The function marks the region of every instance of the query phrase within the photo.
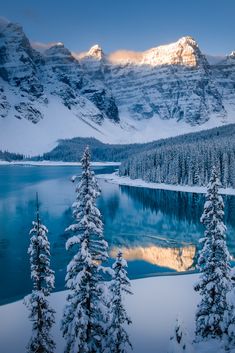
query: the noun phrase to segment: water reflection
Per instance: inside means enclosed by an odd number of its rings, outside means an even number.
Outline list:
[[[105,237],[109,244],[111,264],[118,248],[122,249],[129,262],[128,270],[130,278],[135,278],[161,272],[184,271],[193,268],[199,245],[198,241],[204,230],[199,220],[203,209],[204,195],[196,194],[120,186],[108,183],[103,180],[99,180],[102,191],[101,196],[98,200],[98,205],[103,216]],[[31,290],[30,269],[27,251],[29,243],[29,231],[31,223],[35,216],[35,192],[39,192],[41,217],[43,222],[49,229],[49,239],[51,243],[52,266],[56,273],[56,289],[63,289],[66,266],[72,255],[65,251],[65,243],[69,235],[65,233],[65,229],[73,221],[71,206],[75,198],[75,184],[70,182],[71,176],[80,172],[80,167],[44,167],[0,166],[0,302],[16,296],[23,296]],[[229,196],[224,197],[226,209],[225,219],[228,230],[228,243],[230,251],[235,258],[235,197]],[[114,168],[96,168],[97,174],[112,172]]]
[[[137,188],[126,186],[120,186],[121,192],[122,194],[127,196],[129,200],[134,200],[138,205],[141,213],[143,209],[148,215],[149,209],[154,214],[155,230],[157,227],[159,234],[166,238],[172,238],[178,241],[192,242],[199,247],[198,240],[204,230],[203,226],[200,222],[200,218],[203,211],[203,207],[205,200],[205,195],[201,194],[161,190],[157,190],[142,188]],[[225,214],[224,221],[227,227],[227,240],[230,252],[235,257],[235,196],[223,195],[225,207]]]
[[[142,188],[136,188],[128,186],[120,186],[122,193],[128,195],[129,198],[133,199],[141,205],[143,209],[149,209],[154,212],[161,212],[176,219],[180,221],[187,221],[189,220],[194,223],[200,223],[199,219],[201,215],[201,207],[204,201],[204,195],[200,194],[193,193],[179,192],[164,190],[158,190]]]
[[[193,269],[194,260],[196,252],[196,247],[192,245],[183,247],[171,248],[167,248],[151,245],[153,246],[143,247],[139,246],[139,247],[128,248],[124,247],[120,248],[113,248],[110,254],[113,257],[115,257],[118,251],[121,250],[123,254],[124,258],[130,261],[137,260],[143,260],[151,264],[167,268],[174,270],[178,272],[183,272],[188,270]]]

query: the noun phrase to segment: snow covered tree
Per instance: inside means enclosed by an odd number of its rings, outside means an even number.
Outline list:
[[[235,352],[235,268],[231,268],[231,289],[227,296],[228,304],[229,302],[230,307],[229,311],[227,313],[227,339],[225,343],[225,347],[227,351],[229,351],[233,349]]]
[[[66,286],[69,291],[62,321],[62,331],[66,341],[65,353],[91,353],[102,352],[103,348],[105,312],[105,305],[103,300],[102,273],[102,262],[106,260],[108,256],[107,251],[107,243],[104,239],[103,234],[103,225],[100,212],[96,206],[96,198],[99,196],[100,192],[95,176],[90,167],[90,155],[89,148],[87,147],[82,158],[82,174],[80,182],[76,188],[77,197],[76,201],[73,205],[73,214],[76,221],[66,229],[72,233],[66,244],[66,248],[75,250],[76,252],[67,268],[66,282]]]
[[[51,307],[48,300],[50,294],[54,287],[54,273],[50,268],[50,244],[47,237],[48,230],[41,222],[39,216],[39,212],[38,195],[37,197],[37,207],[36,220],[33,224],[33,227],[30,232],[31,238],[28,253],[30,256],[31,272],[31,276],[33,283],[33,288],[32,293],[25,298],[24,302],[30,312],[29,317],[33,324],[32,331],[32,335],[27,348],[27,353],[53,353],[55,346],[55,344],[50,333],[52,326],[55,322],[54,317],[55,312]]]
[[[213,166],[211,178],[207,187],[206,201],[204,207],[204,211],[201,220],[206,229],[204,236],[201,240],[203,247],[199,254],[198,263],[198,268],[200,272],[199,283],[195,286],[195,290],[199,292],[201,296],[201,300],[198,306],[196,314],[196,337],[197,341],[213,338],[221,338],[227,329],[226,318],[229,308],[227,296],[231,288],[231,271],[229,261],[230,258],[226,243],[226,228],[223,222],[224,210],[223,198],[218,193],[218,189],[220,185],[216,168]]]
[[[146,145],[146,148],[141,147],[126,154],[119,169],[119,174],[123,176],[128,176],[132,179],[142,179],[148,182],[188,185],[207,185],[209,181],[208,176],[210,174],[212,166],[216,164],[219,171],[223,187],[235,187],[235,138],[234,140],[235,127],[231,125],[210,130],[187,135],[183,135],[155,142],[151,145]]]
[[[130,290],[131,285],[127,275],[126,269],[127,265],[126,261],[122,258],[122,254],[120,251],[117,256],[116,260],[112,267],[114,272],[113,278],[110,284],[110,291],[111,295],[109,304],[110,320],[107,331],[107,342],[108,352],[117,353],[125,353],[127,346],[133,347],[132,346],[125,328],[125,324],[131,324],[131,320],[127,314],[124,306],[123,299],[123,294],[132,294],[131,289]]]
[[[173,335],[170,338],[170,346],[168,350],[168,353],[190,353],[193,351],[191,342],[189,342],[188,335],[180,316],[178,316],[176,320],[176,322]]]

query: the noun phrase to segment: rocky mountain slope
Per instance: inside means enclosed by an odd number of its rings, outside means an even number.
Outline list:
[[[101,80],[97,80],[97,84],[87,79],[81,69],[79,62],[74,58],[69,50],[65,48],[63,44],[59,43],[48,49],[42,55],[32,48],[21,26],[10,23],[2,28],[0,38],[0,71],[2,94],[5,98],[6,104],[10,108],[6,95],[4,95],[4,89],[19,97],[12,107],[14,116],[20,119],[25,118],[32,121],[34,123],[38,123],[43,117],[41,111],[34,106],[35,103],[48,104],[49,99],[49,95],[54,95],[70,110],[74,110],[74,115],[79,114],[84,119],[88,118],[96,122],[100,123],[106,118],[118,121],[117,107],[110,91]],[[7,116],[6,108],[2,107],[1,112],[1,116]]]
[[[226,113],[220,92],[214,82],[211,70],[205,57],[200,51],[195,41],[190,37],[183,37],[176,43],[152,49],[144,53],[140,61],[135,63],[129,62],[125,65],[121,62],[110,70],[109,83],[112,87],[118,106],[136,119],[151,118],[156,115],[162,119],[174,119],[186,122],[192,125],[202,124],[211,118],[209,117],[214,114],[221,120],[226,116]]]
[[[151,140],[215,126],[229,122],[235,122],[235,52],[211,66],[192,37],[183,37],[175,43],[154,48],[141,53],[119,51],[106,56],[98,45],[93,46],[88,52],[79,54],[71,53],[62,43],[58,43],[41,52],[33,48],[20,25],[1,21],[0,26],[0,149],[32,154],[44,152],[55,145],[58,138],[67,138],[77,136],[93,136],[105,142],[130,142]]]

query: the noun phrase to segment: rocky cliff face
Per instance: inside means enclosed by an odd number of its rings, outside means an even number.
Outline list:
[[[200,51],[196,42],[190,37],[184,37],[175,43],[151,49],[143,53],[140,58],[132,60],[127,57],[123,60],[119,57],[119,61],[112,60],[112,65],[107,64],[106,68],[107,72],[106,76],[109,84],[112,88],[115,97],[120,111],[131,116],[136,119],[150,118],[157,116],[162,119],[175,119],[184,121],[192,125],[202,124],[210,119],[211,115],[217,115],[221,120],[226,114],[221,95],[214,81],[211,69],[205,57]]]
[[[175,43],[154,48],[141,53],[121,51],[107,56],[98,45],[93,46],[88,52],[77,55],[73,54],[60,42],[41,53],[33,49],[21,26],[10,23],[0,24],[0,117],[5,119],[14,117],[20,119],[26,119],[36,124],[42,120],[45,109],[53,97],[76,117],[88,124],[94,124],[98,130],[107,121],[120,125],[121,129],[125,129],[124,118],[128,117],[134,130],[137,129],[138,121],[144,121],[146,125],[153,118],[158,118],[162,120],[171,120],[184,122],[192,126],[199,126],[211,119],[216,119],[215,125],[225,122],[228,115],[234,114],[235,108],[235,53],[233,52],[224,60],[218,62],[214,65],[210,65],[193,38],[189,37],[183,37]]]
[[[222,99],[223,102],[227,107],[228,112],[230,110],[235,116],[235,54],[234,50],[231,54],[226,57],[226,59],[221,61],[215,65],[214,64],[211,68],[213,79]]]
[[[0,34],[0,76],[1,80],[0,89],[3,95],[3,102],[1,105],[1,116],[6,116],[11,108],[14,109],[14,116],[19,119],[25,118],[32,121],[33,123],[37,123],[42,117],[40,110],[36,106],[40,103],[45,102],[46,98],[43,92],[43,86],[38,76],[38,65],[40,61],[40,56],[31,46],[21,27],[16,24],[10,23],[2,27]],[[12,108],[9,102],[7,95],[13,95],[15,99]]]
[[[2,117],[6,116],[10,108],[16,118],[26,118],[36,124],[43,116],[39,107],[43,104],[48,104],[51,95],[56,96],[69,110],[73,110],[74,114],[86,121],[93,121],[100,124],[107,118],[115,122],[119,122],[118,110],[110,90],[98,77],[97,80],[90,80],[86,74],[81,68],[80,63],[74,58],[69,50],[65,48],[63,44],[59,43],[51,47],[41,54],[32,48],[21,27],[16,24],[9,23],[1,28],[0,39],[0,84],[2,101],[1,99],[0,113]],[[12,94],[17,99],[14,105],[10,104]],[[8,92],[9,99],[8,99],[4,92]]]

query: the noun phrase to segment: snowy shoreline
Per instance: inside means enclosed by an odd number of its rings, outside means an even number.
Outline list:
[[[111,173],[113,174],[102,174],[96,175],[97,178],[102,179],[110,183],[135,187],[139,187],[153,189],[158,189],[172,191],[177,191],[193,193],[206,193],[206,187],[195,186],[179,185],[174,185],[161,183],[161,184],[157,183],[147,182],[140,179],[131,179],[128,177],[120,176],[115,173]],[[220,194],[227,195],[235,195],[235,189],[231,188],[222,189],[222,187],[219,191]]]
[[[206,187],[196,186],[180,185],[176,185],[160,183],[147,182],[143,180],[139,179],[132,179],[128,177],[120,176],[115,173],[110,174],[100,174],[96,175],[97,178],[102,179],[110,183],[135,187],[139,187],[153,189],[158,189],[172,191],[177,191],[193,193],[206,193]],[[81,162],[74,162],[52,161],[13,161],[11,162],[0,160],[0,166],[10,165],[41,166],[81,166]],[[95,167],[110,166],[120,166],[121,162],[91,162],[91,165]],[[227,189],[220,188],[219,193],[225,195],[235,195],[235,189],[231,188],[225,188]]]
[[[81,162],[72,162],[54,161],[45,161],[47,160],[41,161],[11,161],[11,162],[0,160],[0,166],[3,165],[21,165],[40,166],[81,166]],[[91,165],[94,166],[118,166],[122,163],[118,162],[91,162]]]

